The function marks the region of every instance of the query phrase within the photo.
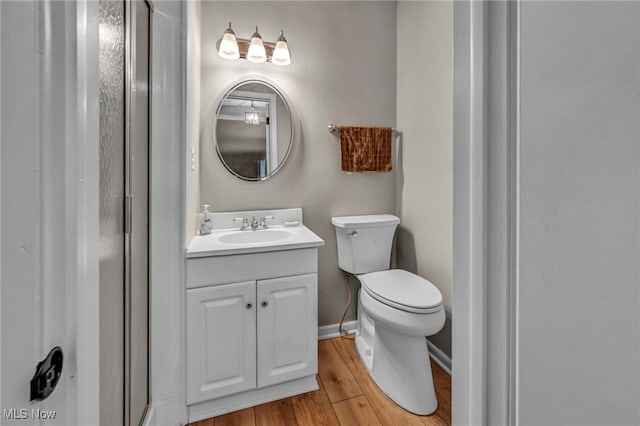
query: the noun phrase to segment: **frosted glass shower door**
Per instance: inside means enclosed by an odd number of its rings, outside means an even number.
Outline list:
[[[100,423],[107,425],[115,424],[138,425],[143,420],[149,399],[149,205],[149,97],[150,31],[151,11],[148,3],[144,1],[127,2],[102,0],[99,4],[100,18],[100,260],[100,376]]]

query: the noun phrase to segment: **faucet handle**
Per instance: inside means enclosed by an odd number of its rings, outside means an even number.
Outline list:
[[[249,229],[251,226],[249,223],[249,219],[246,217],[237,217],[232,220],[235,222],[237,222],[242,221],[242,225],[240,229],[242,231]]]
[[[269,219],[274,219],[274,216],[272,215],[266,215],[268,216],[263,216],[260,218],[260,222],[259,229],[268,229],[268,226],[266,222]]]

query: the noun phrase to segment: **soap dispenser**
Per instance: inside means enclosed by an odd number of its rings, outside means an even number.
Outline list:
[[[204,204],[202,213],[199,216],[199,235],[206,235],[212,233],[213,223],[211,215],[212,214],[208,211],[209,205]]]

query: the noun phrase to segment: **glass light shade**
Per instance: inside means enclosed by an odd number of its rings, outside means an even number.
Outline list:
[[[259,63],[265,62],[267,58],[265,49],[262,40],[259,38],[254,37],[251,41],[247,54],[247,58],[250,62]]]
[[[261,63],[267,61],[266,51],[263,44],[261,36],[258,32],[258,28],[256,26],[256,30],[251,39],[247,54],[247,60],[254,63]]]
[[[255,125],[259,125],[260,123],[259,117],[259,113],[255,110],[253,101],[251,101],[250,111],[245,112],[245,123],[248,124]]]
[[[272,57],[272,64],[283,66],[291,64],[290,53],[286,41],[277,41]]]
[[[248,124],[254,125],[258,125],[260,124],[259,117],[259,113],[256,111],[252,109],[251,111],[245,112],[245,123]]]
[[[218,53],[220,57],[233,60],[240,58],[238,45],[234,34],[229,32],[225,32],[222,39],[220,44]]]

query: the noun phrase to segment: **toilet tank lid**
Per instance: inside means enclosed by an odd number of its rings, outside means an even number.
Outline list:
[[[333,225],[339,228],[352,228],[356,227],[360,228],[367,227],[371,227],[389,225],[396,225],[400,223],[400,219],[394,215],[386,214],[374,214],[370,215],[345,216],[337,217],[332,217],[331,222]]]

